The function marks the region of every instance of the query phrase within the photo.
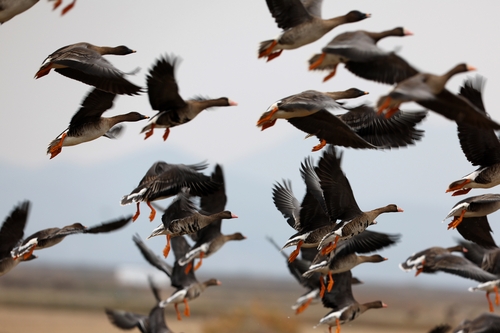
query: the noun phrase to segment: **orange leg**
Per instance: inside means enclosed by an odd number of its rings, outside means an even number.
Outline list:
[[[134,223],[139,216],[140,214],[140,202],[137,202],[137,207],[136,212],[133,217],[132,220]]]
[[[488,292],[487,291],[486,296],[489,306],[489,310],[490,312],[494,312],[494,308],[492,303],[489,297],[490,292]]]
[[[497,286],[494,287],[495,297],[495,304],[498,306],[500,303],[500,298],[499,291]]]
[[[59,0],[55,1],[55,2],[53,6],[53,10],[57,9],[62,3],[62,0]]]
[[[185,305],[185,309],[184,313],[186,317],[189,317],[190,315],[190,310],[187,299],[185,297],[183,301]]]
[[[170,131],[169,127],[168,129],[167,127],[163,135],[163,140],[166,141],[169,135]]]
[[[48,65],[41,68],[35,75],[35,79],[37,79],[46,75],[49,74],[49,73],[52,67],[49,63]]]
[[[193,262],[189,262],[186,267],[185,270],[185,274],[187,275],[190,271],[193,265]]]
[[[331,248],[333,248],[333,243],[329,243],[329,244],[321,249],[321,253],[322,255],[326,255]]]
[[[333,279],[332,274],[330,271],[328,274],[329,281],[327,287],[327,291],[330,292],[334,284],[334,280]]]
[[[421,265],[421,268],[418,269],[415,275],[416,276],[417,276],[421,273],[423,272],[425,264],[425,260],[424,259],[421,263],[422,267]]]
[[[340,333],[341,328],[340,327],[340,321],[338,317],[336,320],[336,333]]]
[[[258,58],[261,58],[270,55],[274,46],[276,46],[278,42],[275,40],[274,39],[270,46],[259,54]]]
[[[471,180],[469,179],[465,179],[453,186],[450,186],[446,191],[446,193],[454,191],[460,190],[464,187],[463,186],[471,182]]]
[[[180,312],[178,308],[178,304],[176,302],[174,305],[177,316],[177,320],[180,320],[178,321],[182,320],[181,317],[181,316]]]
[[[382,114],[384,110],[388,108],[390,105],[392,100],[391,97],[388,96],[382,104],[378,109],[377,113],[378,115]]]
[[[155,124],[153,124],[155,123],[151,124],[151,126],[150,130],[145,133],[144,141],[145,140],[147,139],[153,134],[154,130]]]
[[[277,119],[273,119],[275,120],[268,121],[262,124],[261,131],[262,131],[268,128],[273,126],[275,123]]]
[[[171,247],[170,244],[171,235],[169,233],[167,236],[166,234],[167,243],[163,251],[164,258],[166,258],[168,255]]]
[[[323,52],[316,61],[311,64],[310,63],[309,70],[313,70],[320,66],[324,59],[326,55],[327,54]]]
[[[289,262],[293,262],[296,259],[300,252],[300,249],[302,245],[304,242],[303,240],[300,240],[297,245],[296,249],[291,253],[288,259]]]
[[[326,82],[327,81],[334,76],[335,76],[336,72],[336,69],[338,65],[335,65],[335,66],[332,72],[326,76],[323,80],[323,82]]]
[[[318,151],[322,149],[327,143],[326,140],[322,139],[320,139],[320,143],[312,148],[312,152]]]
[[[337,243],[340,237],[340,236],[337,235],[335,239],[333,244],[331,243],[327,246],[321,250],[321,254],[324,255],[328,254],[336,249]]]
[[[27,260],[33,253],[36,247],[36,245],[32,247],[31,250],[23,255],[23,260]]]
[[[466,194],[471,191],[472,188],[466,188],[468,189],[463,189],[455,191],[452,195],[452,196],[456,196]]]
[[[451,228],[455,229],[462,221],[464,216],[466,212],[466,210],[462,210],[460,216],[454,218],[452,222],[448,224],[448,231]]]
[[[257,126],[266,126],[265,128],[271,127],[274,123],[272,117],[278,110],[278,107],[274,107],[272,110],[265,113],[261,116],[257,123]]]
[[[51,155],[50,159],[51,159],[58,155],[62,150],[64,139],[66,138],[67,134],[65,133],[63,133],[60,138],[58,143],[54,146],[50,148],[50,151],[49,151]]]
[[[65,14],[75,6],[76,0],[73,0],[72,3],[71,3],[64,8],[61,13],[61,15],[64,15]]]
[[[200,258],[199,256],[200,261],[198,263],[195,267],[194,270],[196,271],[200,266],[201,268],[202,263],[203,255],[204,257],[204,252],[200,252]]]
[[[323,297],[325,293],[326,289],[323,276],[320,276],[320,298],[324,298]]]
[[[296,313],[297,315],[303,312],[311,303],[313,299],[314,298],[311,298],[309,299],[303,304],[298,308],[297,307]]]
[[[283,49],[279,50],[279,51],[269,54],[266,62],[268,62],[279,56],[280,56],[283,51]]]
[[[150,222],[154,220],[156,214],[156,210],[154,208],[150,203],[149,201],[146,201],[147,205],[150,207],[151,211],[150,215],[149,216]]]

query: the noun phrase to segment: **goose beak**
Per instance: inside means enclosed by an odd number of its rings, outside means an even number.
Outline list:
[[[228,102],[229,102],[229,106],[237,106],[238,104],[238,103],[234,101],[229,99]]]
[[[477,70],[477,68],[473,66],[469,65],[467,65],[467,70],[469,71],[473,71]]]
[[[405,36],[410,36],[414,35],[413,32],[412,32],[409,30],[405,28],[404,27],[403,32]]]

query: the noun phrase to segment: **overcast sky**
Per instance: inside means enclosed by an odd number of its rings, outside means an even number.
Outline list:
[[[269,63],[257,58],[258,42],[276,37],[280,33],[263,0],[231,1],[154,1],[82,0],[63,18],[45,0],[0,27],[1,58],[0,67],[0,181],[1,189],[0,212],[5,217],[18,202],[28,198],[33,204],[26,230],[26,236],[41,229],[79,222],[89,226],[135,212],[135,206],[119,206],[120,198],[134,188],[152,163],[161,160],[170,163],[195,163],[205,160],[210,163],[209,174],[216,162],[224,167],[229,209],[240,217],[223,223],[223,233],[241,231],[249,239],[228,244],[215,257],[207,259],[199,272],[205,275],[228,274],[289,277],[283,258],[264,238],[270,234],[282,245],[294,232],[274,206],[271,197],[273,182],[291,178],[295,195],[301,201],[305,189],[299,173],[300,162],[310,155],[317,161],[322,154],[309,152],[317,139],[304,140],[304,134],[283,120],[262,133],[256,126],[257,118],[277,99],[306,90],[336,91],[354,87],[371,92],[367,96],[354,100],[349,104],[373,103],[392,87],[357,78],[339,65],[336,77],[322,84],[325,73],[307,71],[307,60],[339,33],[359,29],[378,31],[404,26],[413,32],[414,36],[383,39],[378,45],[389,50],[398,49],[401,56],[420,70],[441,74],[462,61],[477,67],[477,73],[486,77],[485,104],[491,116],[500,122],[500,115],[495,107],[500,89],[498,62],[499,46],[491,37],[498,29],[499,4],[495,1],[470,2],[461,0],[435,1],[323,1],[323,18],[338,16],[355,9],[372,14],[370,19],[336,28],[319,41],[297,50],[286,51]],[[476,283],[444,274],[414,277],[399,270],[397,265],[412,253],[431,246],[451,246],[459,235],[441,222],[455,203],[462,199],[443,193],[449,183],[474,170],[460,150],[455,124],[431,112],[429,117],[418,127],[426,131],[423,140],[410,148],[388,151],[357,151],[345,148],[343,169],[350,181],[360,208],[368,210],[391,203],[400,205],[406,212],[382,215],[372,230],[402,234],[402,241],[395,247],[381,252],[389,261],[356,268],[354,273],[360,280],[430,286],[435,285],[458,286],[469,297],[485,297],[466,293],[466,288]],[[172,129],[167,141],[163,143],[161,130],[145,141],[139,133],[145,122],[127,124],[123,137],[114,141],[103,138],[77,146],[63,148],[62,153],[52,160],[46,155],[46,145],[65,129],[90,87],[53,72],[37,81],[33,77],[45,57],[60,47],[81,41],[110,46],[125,44],[138,52],[127,56],[106,56],[115,66],[127,73],[140,66],[141,72],[128,78],[138,85],[145,85],[145,74],[160,55],[173,54],[183,58],[176,73],[181,95],[185,98],[200,95],[215,98],[225,96],[239,103],[237,107],[219,108],[203,112],[191,123]],[[137,232],[145,239],[160,222],[159,216],[151,223],[147,220],[148,208],[143,204],[141,217],[133,224],[115,234],[71,236],[54,248],[38,252],[39,258],[33,264],[70,264],[103,266],[138,265],[147,267],[130,238]],[[134,111],[153,116],[146,94],[134,97],[119,96],[107,116]],[[460,74],[451,79],[447,86],[454,93],[468,75]],[[159,237],[145,243],[160,253],[165,241]],[[498,213],[490,216],[493,229],[497,230]],[[470,195],[496,191],[473,190]],[[167,207],[170,199],[158,203]]]

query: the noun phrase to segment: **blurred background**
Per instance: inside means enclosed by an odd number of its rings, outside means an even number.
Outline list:
[[[215,256],[207,260],[198,272],[203,277],[216,277],[224,284],[193,302],[193,316],[197,316],[196,304],[209,306],[215,298],[222,314],[234,298],[245,313],[268,306],[276,313],[301,323],[309,317],[308,329],[329,311],[319,305],[297,318],[288,306],[303,292],[289,274],[282,256],[264,238],[270,235],[281,245],[294,233],[272,203],[271,190],[275,182],[290,178],[296,197],[301,201],[305,187],[299,173],[300,163],[309,155],[317,161],[322,154],[310,152],[317,139],[304,140],[304,134],[283,120],[262,133],[255,125],[258,118],[276,100],[308,89],[335,91],[355,87],[371,93],[348,104],[375,103],[380,95],[387,93],[392,87],[357,78],[339,65],[336,77],[322,84],[325,73],[307,71],[307,60],[339,33],[355,30],[381,31],[404,25],[414,36],[383,39],[378,46],[395,51],[421,71],[441,74],[462,61],[472,65],[487,79],[484,96],[486,108],[493,119],[500,121],[500,115],[494,107],[500,86],[498,65],[499,47],[493,40],[500,4],[492,0],[475,3],[457,0],[407,2],[395,1],[323,1],[323,18],[342,15],[353,9],[372,14],[372,18],[338,27],[318,41],[297,50],[286,51],[269,63],[257,58],[258,42],[276,37],[280,33],[264,1],[122,1],[79,0],[71,11],[61,18],[60,10],[52,11],[52,3],[44,0],[0,27],[1,56],[0,69],[0,184],[2,189],[0,211],[5,217],[18,202],[27,199],[33,202],[25,236],[47,227],[60,227],[77,222],[90,226],[135,212],[135,206],[119,206],[120,198],[134,189],[149,167],[156,161],[191,164],[207,160],[209,175],[217,162],[224,168],[229,209],[240,218],[223,222],[222,233],[242,232],[248,240],[229,243]],[[390,260],[379,264],[359,266],[352,273],[366,283],[353,293],[360,303],[381,298],[390,308],[363,315],[380,321],[376,326],[395,318],[398,333],[409,327],[412,319],[421,332],[445,320],[455,322],[487,309],[483,294],[466,292],[476,282],[445,274],[417,276],[402,272],[397,265],[413,253],[431,246],[452,246],[460,236],[456,231],[447,230],[442,220],[459,199],[443,193],[449,183],[474,170],[461,152],[454,123],[432,112],[418,128],[425,130],[425,137],[413,147],[388,151],[360,151],[344,148],[343,167],[362,211],[396,202],[405,213],[382,215],[372,230],[403,235],[399,245],[379,252]],[[45,57],[62,46],[83,41],[106,46],[126,45],[138,52],[124,57],[106,56],[109,61],[127,73],[139,67],[138,73],[128,79],[145,87],[145,76],[154,61],[167,53],[183,58],[175,73],[183,98],[201,95],[214,98],[225,96],[239,103],[237,107],[211,109],[203,112],[189,124],[173,128],[165,143],[159,130],[145,142],[139,133],[145,122],[127,124],[124,135],[118,140],[100,139],[74,147],[67,147],[52,161],[46,154],[47,144],[66,128],[90,87],[53,72],[38,80],[32,79]],[[67,311],[91,309],[109,332],[117,330],[105,321],[103,306],[126,305],[125,298],[131,296],[146,314],[154,301],[146,287],[146,275],[154,273],[166,296],[171,292],[169,281],[146,263],[130,238],[137,232],[144,240],[160,222],[159,215],[151,224],[147,218],[149,211],[144,204],[138,221],[110,235],[73,235],[57,246],[37,253],[38,259],[21,265],[0,280],[0,314],[13,320],[19,311],[8,312],[12,307],[39,306]],[[120,95],[105,116],[134,111],[153,116],[146,94],[132,97]],[[444,310],[437,312],[415,298],[426,295],[435,297],[433,304],[441,304]],[[164,245],[163,236],[147,240],[146,244],[159,254]],[[446,87],[455,93],[468,74],[453,77]],[[200,327],[185,328],[187,319],[171,325],[174,331],[202,331]],[[269,301],[270,291],[285,290],[276,303]],[[488,217],[495,231],[499,212]],[[66,313],[59,316],[40,315],[53,321],[65,319]],[[84,288],[95,288],[96,299],[84,301],[93,295]],[[256,289],[236,298],[245,286]],[[424,310],[436,315],[432,319],[422,314]],[[405,110],[420,109],[415,105],[406,105]],[[470,195],[495,191],[474,190]],[[157,202],[165,208],[172,200]],[[40,286],[41,294],[32,290]],[[236,311],[232,305],[226,311]]]

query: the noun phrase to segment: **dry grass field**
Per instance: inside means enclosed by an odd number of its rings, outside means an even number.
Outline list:
[[[104,307],[147,313],[155,303],[148,288],[132,288],[119,285],[110,271],[45,269],[20,266],[0,279],[0,333],[35,332],[67,333],[112,332],[121,331],[109,323],[104,312]],[[208,289],[200,298],[190,303],[192,317],[177,321],[172,307],[166,309],[167,324],[175,332],[223,333],[246,332],[259,332],[320,333],[327,332],[327,326],[313,327],[328,310],[319,305],[314,305],[298,316],[290,309],[290,305],[304,291],[292,281],[262,280],[253,280],[238,278],[224,278],[222,286]],[[355,321],[342,327],[342,333],[359,333],[426,332],[435,325],[446,322],[455,325],[464,318],[471,318],[487,310],[485,297],[470,297],[470,293],[404,288],[392,289],[386,286],[362,286],[355,286],[356,299],[361,302],[381,299],[390,306],[386,309],[370,310]],[[164,298],[172,292],[171,287],[161,286]]]

